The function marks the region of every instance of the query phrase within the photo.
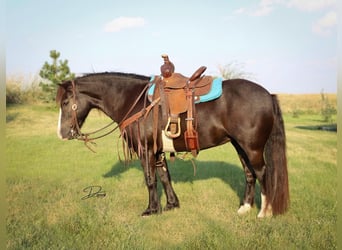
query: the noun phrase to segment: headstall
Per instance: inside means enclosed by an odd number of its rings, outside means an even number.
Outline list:
[[[144,107],[142,110],[135,114],[130,117],[128,117],[140,99],[146,91],[150,86],[150,83],[146,84],[146,85],[137,98],[133,104],[120,123],[117,124],[114,128],[107,132],[99,136],[91,137],[90,136],[100,132],[104,130],[113,125],[116,121],[113,121],[107,125],[99,129],[92,132],[86,133],[82,133],[77,117],[77,112],[78,108],[76,98],[76,87],[74,79],[71,82],[72,85],[73,103],[71,107],[72,111],[71,130],[72,138],[79,140],[84,141],[85,145],[93,152],[96,152],[87,144],[90,142],[93,144],[95,144],[94,140],[102,138],[112,133],[120,127],[120,130],[124,130],[126,126],[127,126],[143,116],[145,116],[145,118],[153,106],[159,102],[159,99],[149,105],[148,107]]]

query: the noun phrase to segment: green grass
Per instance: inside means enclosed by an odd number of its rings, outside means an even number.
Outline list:
[[[244,248],[265,249],[336,249],[337,203],[336,199],[337,173],[336,157],[337,153],[337,137],[335,132],[321,131],[308,128],[323,124],[320,114],[305,115],[295,118],[290,114],[284,116],[287,136],[288,161],[291,201],[290,210],[284,215],[269,219],[260,220],[256,218],[260,204],[260,197],[256,196],[256,205],[247,216],[237,216],[237,210],[244,191],[244,177],[239,160],[232,146],[228,144],[200,152],[196,162],[196,176],[190,161],[177,159],[175,163],[169,164],[175,190],[180,200],[181,208],[146,218],[140,217],[141,212],[147,207],[147,192],[139,162],[133,162],[128,168],[118,161],[118,134],[111,135],[98,141],[95,149],[97,153],[93,153],[77,141],[61,141],[56,137],[57,111],[53,107],[42,105],[12,106],[7,108],[6,148],[7,168],[6,172],[7,186],[7,201],[9,210],[7,215],[8,249],[240,249]],[[100,185],[106,193],[105,197],[99,197],[82,200],[84,194],[83,189],[90,185]],[[108,122],[107,118],[94,111],[87,122],[85,130],[100,127]],[[162,205],[165,205],[165,197],[160,185],[159,188]]]

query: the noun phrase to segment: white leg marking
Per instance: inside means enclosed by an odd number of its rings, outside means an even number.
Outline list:
[[[61,139],[63,139],[61,132],[61,125],[62,111],[60,107],[59,116],[57,130],[57,136]]]
[[[251,205],[247,203],[242,205],[241,205],[239,209],[238,210],[238,214],[240,214],[240,215],[248,213],[251,209]]]
[[[259,218],[270,217],[273,215],[272,210],[272,208],[270,204],[266,207],[266,197],[265,195],[261,193],[261,209],[257,217]]]

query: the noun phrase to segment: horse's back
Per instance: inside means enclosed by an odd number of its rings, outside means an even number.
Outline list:
[[[236,119],[239,117],[247,118],[250,117],[254,119],[261,119],[267,116],[273,117],[273,103],[272,96],[266,89],[259,85],[253,82],[247,80],[241,79],[235,79],[231,80],[227,80],[223,82],[223,89],[222,100],[219,101],[221,108],[225,108],[229,115]]]
[[[218,98],[212,101],[196,104],[197,129],[199,137],[200,150],[223,144],[232,140],[242,141],[247,141],[257,147],[262,147],[271,131],[273,124],[273,110],[272,95],[265,89],[259,85],[250,81],[241,79],[223,81],[222,90],[222,95]],[[186,151],[183,134],[173,140],[175,148],[178,152]],[[180,125],[183,132],[187,130],[185,122]],[[186,112],[181,115],[181,121],[186,120]],[[258,140],[256,135],[260,135],[263,140]]]
[[[270,93],[264,88],[258,84],[244,79],[233,79],[231,80],[227,80],[223,82],[223,88],[224,96],[228,99],[226,100],[232,104],[229,105],[236,105],[236,103],[243,103],[243,106],[247,105],[247,106],[251,105],[257,108],[263,108],[267,106],[272,107],[272,97]]]
[[[200,145],[204,148],[210,147],[214,144],[221,144],[230,141],[232,138],[237,140],[248,141],[252,144],[256,143],[255,147],[264,146],[259,144],[264,144],[272,129],[274,117],[273,112],[273,106],[272,95],[265,89],[261,86],[248,80],[240,79],[235,79],[231,80],[227,80],[223,82],[223,91],[222,96],[214,101],[200,104],[196,107],[198,118],[198,124],[199,132],[202,136],[202,143],[200,139]],[[254,140],[256,135],[261,135],[265,140]]]

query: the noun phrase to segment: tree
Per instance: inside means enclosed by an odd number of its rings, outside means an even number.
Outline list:
[[[40,85],[42,87],[43,91],[47,93],[46,100],[47,101],[51,101],[54,99],[56,92],[57,87],[59,83],[61,83],[66,80],[70,80],[75,78],[75,74],[70,71],[68,64],[68,60],[57,60],[60,56],[60,52],[58,52],[55,50],[51,50],[50,53],[50,58],[52,59],[52,63],[45,62],[40,71],[39,75],[45,80],[47,80],[45,82],[41,82]]]
[[[243,65],[236,62],[231,62],[223,66],[221,65],[218,66],[218,69],[221,77],[226,80],[230,79],[245,78],[252,78],[252,75],[249,73],[244,71],[243,69]]]
[[[328,99],[328,96],[325,94],[323,88],[321,91],[321,113],[324,122],[332,122],[333,120],[333,114],[334,116],[337,112],[337,111],[333,106]]]

